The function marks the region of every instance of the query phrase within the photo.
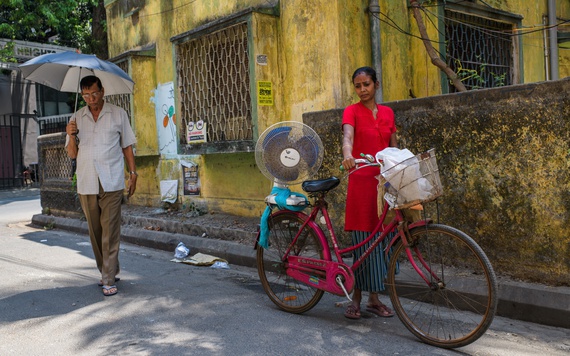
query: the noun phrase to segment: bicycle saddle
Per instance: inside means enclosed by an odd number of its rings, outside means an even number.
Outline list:
[[[333,177],[319,180],[307,180],[302,183],[302,189],[306,192],[313,192],[328,191],[334,188],[339,185],[340,179]]]

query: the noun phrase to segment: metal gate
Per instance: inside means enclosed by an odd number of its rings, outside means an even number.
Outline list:
[[[8,189],[23,186],[23,177],[22,154],[20,127],[20,116],[16,115],[5,114],[0,116],[0,189]]]

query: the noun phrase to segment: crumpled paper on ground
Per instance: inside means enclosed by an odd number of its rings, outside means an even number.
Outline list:
[[[188,264],[198,266],[209,266],[213,265],[217,261],[221,262],[228,263],[226,260],[218,257],[200,253],[194,255],[184,259],[174,259],[170,261]]]

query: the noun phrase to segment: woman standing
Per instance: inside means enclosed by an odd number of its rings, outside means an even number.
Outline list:
[[[376,103],[375,94],[379,84],[375,70],[369,67],[363,67],[356,70],[352,77],[354,88],[360,99],[358,103],[348,106],[344,111],[342,124],[343,136],[342,148],[343,158],[342,165],[346,171],[355,167],[355,157],[361,153],[373,155],[387,147],[397,147],[395,120],[393,112],[391,108]],[[352,173],[349,177],[346,207],[345,231],[351,231],[353,245],[360,243],[372,232],[379,221],[377,203],[377,191],[379,171],[377,167],[367,167]],[[379,300],[378,293],[384,290],[384,280],[387,269],[387,262],[381,245],[369,256],[355,272],[356,282],[352,302],[347,308],[344,315],[352,320],[361,318],[360,307],[363,290],[369,293],[366,310],[382,317],[390,317],[395,314]],[[354,262],[358,259],[369,244],[354,251]]]

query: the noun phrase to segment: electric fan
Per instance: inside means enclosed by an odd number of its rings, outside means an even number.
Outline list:
[[[255,156],[257,165],[263,174],[270,179],[277,185],[287,185],[296,184],[306,180],[316,173],[321,166],[324,154],[324,150],[322,142],[316,132],[309,126],[299,122],[293,121],[286,121],[272,125],[263,132],[256,143],[255,152]]]

